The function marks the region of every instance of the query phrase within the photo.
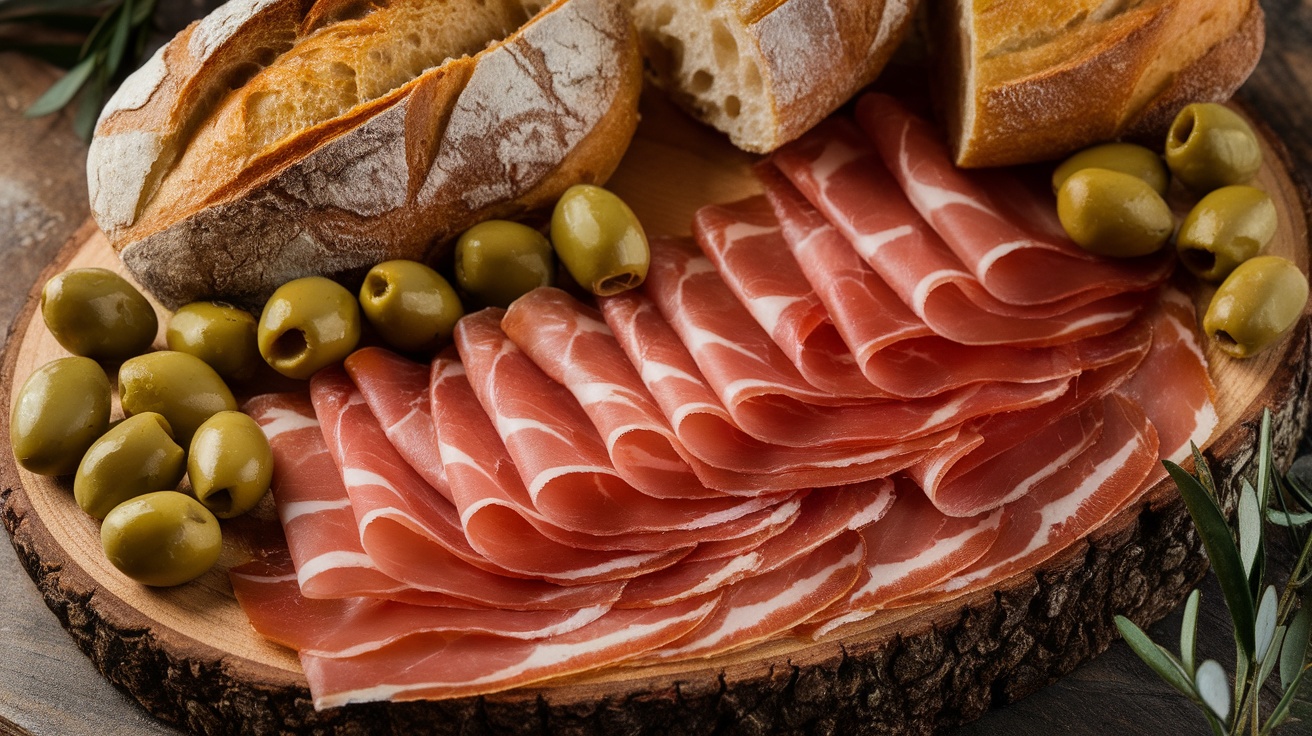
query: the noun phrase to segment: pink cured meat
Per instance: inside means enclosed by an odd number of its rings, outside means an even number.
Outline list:
[[[769,446],[738,430],[712,393],[699,382],[696,369],[671,331],[650,331],[630,342],[642,342],[647,377],[666,376],[656,380],[665,403],[658,404],[600,314],[557,289],[538,289],[512,304],[501,324],[506,333],[550,377],[571,392],[604,439],[615,470],[627,479],[645,475],[648,483],[664,482],[670,496],[705,497],[717,492],[753,495],[794,488],[838,485],[884,476],[908,464],[908,454],[917,451],[914,444],[902,450],[880,450],[861,457],[847,449],[832,459],[820,451]],[[659,337],[671,342],[669,354],[683,354],[686,366],[657,363],[662,348],[649,339]],[[678,420],[673,429],[661,406]],[[661,320],[652,310],[652,323]]]
[[[1097,442],[1067,466],[1035,487],[1030,493],[1005,506],[998,539],[986,554],[968,568],[934,588],[897,600],[895,605],[917,605],[950,599],[988,586],[1019,572],[1033,568],[1101,525],[1141,492],[1142,483],[1157,464],[1158,445],[1156,433],[1141,409],[1131,401],[1114,393],[1103,398],[1104,428]]]
[[[415,635],[398,642],[348,658],[330,658],[302,654],[301,660],[316,708],[322,709],[360,701],[443,699],[481,695],[622,662],[687,634],[714,610],[716,598],[691,600],[659,608],[612,610],[594,622],[573,631],[550,638],[529,641],[479,634],[428,633]]]
[[[311,403],[305,394],[265,394],[248,400],[241,408],[263,428],[273,452],[275,469],[271,491],[286,538],[301,594],[314,599],[366,596],[394,599],[429,605],[472,605],[435,592],[417,590],[383,573],[361,547],[356,521],[345,486],[329,453]]]
[[[604,444],[587,416],[569,392],[544,374],[500,329],[501,311],[488,309],[462,318],[454,334],[470,383],[506,447],[527,488],[536,509],[561,526],[600,535],[697,530],[724,524],[775,505],[782,498],[777,494],[743,497],[719,497],[688,499],[665,499],[648,495],[632,487],[613,469]]]
[[[770,163],[757,166],[757,175],[766,187],[766,194],[780,222],[785,242],[869,381],[892,396],[911,398],[930,396],[973,383],[995,381],[1029,383],[1071,376],[1079,371],[1074,351],[1066,345],[1030,349],[1004,345],[966,345],[938,336],[920,319],[864,260],[841,233]]]
[[[468,543],[449,503],[419,477],[394,450],[347,375],[341,368],[329,368],[316,373],[311,382],[311,396],[324,431],[326,442],[344,480],[358,524],[361,545],[380,570],[412,587],[439,592],[481,605],[517,610],[574,609],[612,603],[620,594],[623,584],[609,582],[564,586],[507,574],[477,554]]]
[[[989,293],[1003,302],[1025,305],[1063,302],[1072,306],[1123,291],[1140,291],[1156,287],[1168,276],[1172,265],[1167,253],[1126,260],[1100,258],[1080,249],[1068,239],[1051,237],[1055,213],[1050,190],[1018,186],[1009,173],[1000,171],[964,171],[953,166],[945,144],[926,122],[914,116],[899,102],[885,95],[867,94],[857,103],[857,117],[915,208],[927,220]],[[1024,207],[1027,213],[1048,212],[1039,225],[1026,227],[1019,217],[1011,216],[990,197],[990,190],[1005,192],[1007,198],[1040,198],[1048,207]]]
[[[991,548],[998,536],[1002,509],[970,518],[956,518],[943,515],[935,509],[923,492],[907,479],[898,479],[896,499],[887,514],[861,531],[866,547],[866,566],[860,579],[849,593],[799,628],[804,633],[817,639],[843,626],[863,620],[895,600],[935,586],[975,562]]]
[[[641,554],[583,549],[556,541],[543,533],[515,509],[496,504],[462,498],[462,503],[445,506],[435,523],[460,525],[446,530],[447,534],[463,533],[471,548],[492,563],[517,575],[535,577],[561,584],[579,584],[623,579],[669,565],[681,555],[677,552]],[[419,365],[380,348],[364,348],[348,357],[344,366],[397,450],[412,465],[428,469],[425,478],[442,483],[442,498],[454,499],[441,463],[429,389],[430,367]]]
[[[652,263],[644,286],[738,425],[762,441],[794,446],[851,445],[886,445],[950,429],[971,418],[1038,405],[1051,400],[1065,391],[1070,381],[1057,379],[1030,384],[978,383],[932,397],[911,401],[840,399],[814,389],[800,375],[783,354],[746,313],[706,259],[681,240],[652,239]]]
[[[1043,347],[1113,331],[1132,319],[1148,298],[1143,294],[1129,292],[1112,294],[1086,304],[1012,305],[992,297],[913,207],[867,138],[848,119],[832,118],[808,134],[776,152],[771,160],[806,198],[846,237],[860,256],[936,334],[963,345],[1005,345],[1013,347]],[[880,207],[868,207],[871,201],[880,201]],[[1165,272],[1154,274],[1160,281]]]
[[[809,286],[798,264],[786,247],[776,219],[766,199],[754,197],[733,204],[704,206],[694,216],[693,232],[703,252],[715,266],[724,282],[760,326],[774,341],[810,385],[834,395],[859,397],[886,395],[865,377],[851,352],[843,341],[819,297]],[[924,333],[928,329],[913,323],[909,328]]]
[[[724,589],[721,599],[710,616],[695,629],[682,637],[648,654],[644,660],[671,660],[711,656],[764,640],[793,628],[842,597],[855,584],[864,566],[865,552],[862,536],[856,532],[848,532],[773,571],[743,579]]]
[[[792,484],[792,478],[845,478],[827,483],[815,479],[811,485],[828,485],[888,476],[922,458],[928,451],[954,435],[954,431],[944,431],[890,445],[771,443],[751,436],[740,427],[716,395],[679,338],[647,297],[633,291],[600,300],[604,317],[623,350],[685,447],[713,465],[736,471],[778,475],[784,488]]]
[[[537,511],[504,445],[466,378],[464,367],[451,349],[436,358],[432,365],[431,397],[435,422],[442,428],[439,432],[439,449],[452,490],[463,516],[469,517],[472,509],[483,511],[499,508],[512,510],[526,519],[546,537],[578,549],[603,551],[632,550],[677,555],[685,554],[696,545],[709,541],[732,540],[769,532],[791,522],[800,509],[800,499],[793,498],[722,524],[698,529],[602,536],[566,529],[547,522]]]
[[[882,479],[874,482],[813,491],[803,502],[801,514],[788,528],[754,548],[732,556],[708,558],[691,555],[670,568],[634,579],[626,587],[616,607],[643,607],[666,604],[711,592],[742,579],[770,572],[791,563],[845,532],[862,528],[878,520],[887,512],[893,501],[892,480]]]
[[[349,657],[375,650],[417,634],[435,632],[491,634],[516,639],[536,639],[564,634],[593,622],[610,609],[604,605],[571,611],[520,611],[423,606],[369,598],[309,599],[300,594],[290,559],[285,553],[231,568],[229,575],[237,599],[255,629],[264,637],[309,655],[334,658]]]

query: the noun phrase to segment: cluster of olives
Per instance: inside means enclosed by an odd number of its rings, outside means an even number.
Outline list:
[[[1277,210],[1267,193],[1247,184],[1261,168],[1262,156],[1256,135],[1240,116],[1218,103],[1196,103],[1183,108],[1172,123],[1165,145],[1165,161],[1146,147],[1125,143],[1106,143],[1075,154],[1057,167],[1052,176],[1059,218],[1071,239],[1088,251],[1110,257],[1135,257],[1155,253],[1175,235],[1175,246],[1182,265],[1203,280],[1220,283],[1203,320],[1204,331],[1230,356],[1249,357],[1271,344],[1297,321],[1308,299],[1308,282],[1296,265],[1284,258],[1260,255],[1277,230]],[[1172,176],[1185,193],[1200,197],[1176,229],[1175,218],[1165,199]]]
[[[63,272],[46,283],[41,298],[42,317],[54,338],[74,356],[57,359],[38,368],[21,387],[11,417],[11,444],[18,463],[34,473],[55,476],[73,474],[73,497],[81,509],[101,522],[101,542],[109,562],[130,577],[149,586],[179,585],[200,576],[217,562],[223,544],[218,520],[247,512],[262,499],[271,484],[272,454],[263,432],[251,418],[237,411],[236,401],[220,372],[232,377],[249,376],[251,369],[241,343],[250,315],[226,305],[191,305],[176,314],[167,331],[170,350],[148,352],[159,326],[151,304],[127,280],[105,269],[87,268]],[[111,423],[112,388],[107,373],[97,361],[121,362],[117,371],[119,400],[125,419]],[[177,491],[185,475],[190,481],[190,494]]]

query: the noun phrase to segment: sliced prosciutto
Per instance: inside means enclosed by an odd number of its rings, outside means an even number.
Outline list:
[[[885,95],[867,94],[857,104],[857,118],[917,211],[930,223],[965,266],[991,295],[1003,302],[1021,305],[1063,303],[1070,307],[1124,291],[1140,291],[1158,286],[1172,270],[1167,252],[1137,259],[1110,259],[1093,256],[1065,238],[1054,238],[1055,207],[1048,185],[1024,188],[1004,170],[966,171],[953,166],[946,145],[928,123],[910,113],[899,101]],[[1036,205],[996,203],[1025,198],[1039,201]],[[1030,219],[1040,218],[1035,225],[1014,214],[1022,209]]]

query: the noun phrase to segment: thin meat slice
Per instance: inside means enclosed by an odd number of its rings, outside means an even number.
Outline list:
[[[857,252],[910,309],[938,335],[964,345],[996,345],[1016,347],[1044,347],[1112,331],[1132,320],[1149,296],[1133,292],[1084,295],[1074,305],[1066,303],[1013,305],[991,295],[912,205],[868,139],[850,120],[835,116],[795,142],[777,151],[770,160],[843,235]]]
[[[489,634],[516,639],[536,639],[562,635],[593,622],[610,610],[605,604],[572,611],[521,611],[423,606],[371,598],[310,599],[300,594],[290,557],[283,553],[232,567],[229,574],[237,600],[257,632],[268,639],[295,649],[303,655],[333,658],[354,657],[418,634],[436,632]]]
[[[317,709],[334,707],[356,702],[379,701],[435,700],[481,695],[622,662],[685,635],[707,617],[715,607],[716,598],[691,600],[659,608],[612,610],[594,622],[573,631],[550,638],[529,641],[479,634],[424,633],[350,658],[329,658],[302,654],[301,661]]]
[[[324,431],[325,440],[345,482],[359,529],[361,545],[378,567],[390,576],[417,588],[439,592],[477,604],[516,610],[574,609],[611,604],[622,591],[622,583],[604,582],[566,586],[517,576],[489,562],[469,546],[451,504],[422,480],[392,447],[343,369],[330,367],[317,373],[311,381],[311,396]]]
[[[455,339],[471,385],[515,463],[535,508],[558,525],[596,535],[615,535],[701,529],[718,526],[775,505],[781,498],[778,493],[744,497],[724,496],[688,499],[668,499],[646,494],[630,485],[613,469],[604,444],[586,414],[568,391],[545,375],[500,329],[501,311],[490,309],[464,317],[456,327]]]
[[[862,528],[881,518],[893,503],[892,480],[882,480],[836,488],[820,489],[811,493],[803,502],[800,516],[783,531],[749,550],[730,556],[704,557],[695,553],[669,568],[634,579],[627,586],[616,607],[644,607],[665,604],[712,592],[742,579],[770,572],[791,563],[845,532]]]
[[[818,295],[810,287],[797,262],[788,250],[768,201],[759,196],[731,204],[704,206],[694,216],[693,230],[697,243],[716,268],[723,281],[760,326],[774,341],[808,383],[819,389],[838,396],[880,396],[885,394],[866,379],[852,353],[843,341]],[[925,327],[912,323],[909,329],[927,332]]]
[[[403,600],[428,605],[471,605],[435,592],[417,590],[383,573],[364,551],[348,494],[326,445],[309,397],[300,393],[256,395],[241,408],[260,425],[270,443],[274,458],[274,472],[271,490],[294,565],[297,584],[303,596],[320,599],[365,596]]]
[[[931,589],[894,601],[894,605],[916,605],[943,601],[992,585],[1014,574],[1030,570],[1101,525],[1141,492],[1142,482],[1157,464],[1158,445],[1156,433],[1143,411],[1130,400],[1113,393],[1103,399],[1104,428],[1097,442],[1062,470],[1036,486],[1031,492],[1004,507],[999,538],[986,554],[967,569]]]
[[[839,599],[855,584],[864,566],[865,552],[863,540],[859,532],[847,532],[815,550],[773,571],[744,579],[727,587],[711,615],[694,630],[647,655],[643,660],[656,661],[711,656],[764,640],[791,629]]]
[[[799,632],[817,639],[843,626],[864,620],[893,601],[937,585],[975,562],[991,548],[999,534],[1002,509],[971,518],[949,517],[936,510],[922,491],[907,479],[898,479],[896,500],[886,515],[860,530],[866,545],[866,566],[860,579],[849,593],[800,627]]]
[[[899,102],[885,95],[867,94],[857,104],[857,118],[912,203],[989,293],[1003,302],[1021,305],[1059,303],[1073,306],[1119,292],[1150,289],[1161,283],[1170,272],[1171,262],[1166,252],[1136,259],[1104,259],[1084,251],[1068,239],[1049,237],[1055,228],[1048,224],[1030,226],[995,202],[1027,197],[1040,200],[1048,207],[1009,205],[1012,210],[1023,209],[1028,213],[1055,212],[1051,191],[1045,186],[1023,188],[1004,171],[965,171],[954,166],[941,136]],[[1056,219],[1051,213],[1044,220]]]

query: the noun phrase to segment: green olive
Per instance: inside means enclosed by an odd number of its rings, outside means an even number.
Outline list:
[[[1258,172],[1262,163],[1262,154],[1255,134],[1243,118],[1225,106],[1215,103],[1196,103],[1187,106],[1178,113],[1169,130],[1165,150],[1167,164],[1177,179],[1188,188],[1198,192],[1206,192],[1223,186],[1247,182]]]
[[[406,260],[393,260],[376,265],[367,274],[359,294],[359,300],[365,316],[377,332],[392,346],[403,351],[432,351],[450,339],[456,322],[464,313],[458,296],[446,279],[424,264]]]
[[[222,302],[194,302],[179,308],[170,319],[166,333],[166,342],[169,349],[194,355],[208,364],[225,379],[238,381],[250,378],[255,372],[261,361],[256,337],[257,329],[255,318],[247,311]]]
[[[177,351],[156,351],[125,361],[119,370],[119,386],[120,402],[125,413],[130,416],[146,412],[156,412],[166,417],[180,444],[188,445],[198,427],[216,413],[237,409],[233,394],[213,368],[195,356]]]
[[[1273,238],[1277,227],[1276,209],[1270,197],[1260,189],[1245,185],[1231,185],[1214,190],[1202,198],[1184,219],[1176,239],[1176,246],[1182,262],[1190,271],[1201,278],[1212,281],[1224,279],[1242,262],[1259,254]]]
[[[543,234],[523,224],[502,220],[489,220],[474,226],[460,236],[455,247],[455,275],[460,288],[483,305],[505,307],[522,295],[538,287],[552,285],[554,278],[554,262],[551,244]]]
[[[355,349],[361,334],[360,310],[356,297],[339,284],[325,277],[302,277],[285,284],[275,291],[263,308],[258,327],[258,343],[260,352],[268,364],[283,375],[297,379],[307,379],[321,368],[342,360]]]
[[[175,441],[167,419],[160,414],[148,412],[129,417],[94,442],[84,455],[74,478],[74,498],[81,508],[95,518],[102,519],[116,506],[127,500],[147,493],[176,488],[185,471],[185,452]]]
[[[82,357],[68,357],[52,361],[37,369],[24,383],[14,403],[10,426],[11,444],[18,463],[29,471],[43,475],[63,475],[75,472],[84,453],[108,429],[111,406],[111,385],[105,373],[93,359]]]
[[[1174,222],[1170,209],[1160,195],[1141,179],[1131,175],[1106,169],[1090,168],[1076,172],[1067,178],[1058,191],[1057,204],[1059,218],[1068,235],[1084,249],[1100,255],[1118,257],[1142,256],[1157,251],[1171,235]]]
[[[42,289],[41,306],[43,318],[50,332],[63,347],[74,354],[98,360],[122,360],[144,352],[155,338],[158,328],[157,317],[151,305],[140,292],[121,276],[103,268],[80,268],[63,272],[50,279]]]
[[[258,424],[242,412],[226,411],[214,415],[197,430],[191,442],[187,460],[187,470],[193,492],[198,500],[219,518],[232,518],[253,509],[269,489],[273,467],[273,458],[268,440]]]
[[[1309,292],[1307,279],[1291,261],[1275,256],[1258,256],[1241,262],[1217,289],[1205,314],[1203,322],[1204,330],[1224,352],[1240,359],[1251,356],[1273,343],[1299,319],[1307,302]]]
[[[1165,196],[1169,183],[1169,175],[1161,158],[1149,148],[1133,144],[1114,142],[1094,146],[1072,155],[1055,169],[1052,178],[1053,192],[1059,191],[1061,185],[1072,173],[1087,168],[1102,168],[1132,175],[1142,179],[1161,195]]]
[[[116,568],[135,581],[150,586],[174,586],[194,580],[212,568],[219,558],[222,548],[222,538],[219,523],[213,514],[193,498],[177,491],[159,491],[134,498],[115,507],[105,518],[101,528],[102,547],[107,558]]]
[[[590,292],[602,296],[617,294],[640,285],[646,277],[650,261],[650,253],[645,233],[635,214],[618,196],[596,185],[581,184],[570,187],[560,198],[554,209],[551,224],[551,239],[558,256],[575,281]]]

